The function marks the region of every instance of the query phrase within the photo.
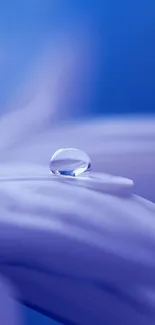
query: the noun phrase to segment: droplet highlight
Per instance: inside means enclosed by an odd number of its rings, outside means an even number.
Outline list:
[[[64,148],[57,150],[53,155],[50,161],[50,171],[55,175],[71,176],[75,176],[75,177],[80,175],[91,170],[91,161],[88,155],[83,151],[78,149],[72,148]]]

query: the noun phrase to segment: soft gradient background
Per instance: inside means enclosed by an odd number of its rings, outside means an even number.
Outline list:
[[[2,0],[0,6],[0,83],[1,87],[0,98],[0,111],[3,115],[12,110],[13,112],[20,108],[30,105],[29,109],[30,115],[35,105],[35,119],[39,121],[42,114],[39,103],[45,104],[47,111],[47,123],[61,123],[70,119],[81,120],[102,115],[116,115],[147,114],[154,115],[155,109],[155,4],[153,0],[148,1],[132,0],[128,1],[102,0],[34,0],[20,1]],[[24,307],[25,319],[25,324],[42,324],[53,325],[57,323]],[[3,139],[0,137],[0,146],[3,147]]]

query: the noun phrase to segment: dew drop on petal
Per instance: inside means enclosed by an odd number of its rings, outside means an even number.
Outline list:
[[[50,161],[50,169],[52,173],[52,174],[56,175],[71,176],[78,176],[82,174],[91,170],[91,161],[88,155],[83,151],[78,149],[72,148],[63,148],[58,150],[53,154],[53,155]]]

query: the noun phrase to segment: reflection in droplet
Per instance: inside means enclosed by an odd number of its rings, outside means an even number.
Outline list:
[[[50,163],[50,169],[52,173],[56,175],[75,176],[81,175],[82,173],[87,172],[91,170],[91,161],[88,155],[84,152],[78,149],[72,148],[63,148],[58,150],[57,150],[52,157]]]

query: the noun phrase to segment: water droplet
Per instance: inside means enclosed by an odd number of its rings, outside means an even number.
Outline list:
[[[91,170],[91,161],[88,155],[84,152],[78,149],[72,148],[64,148],[57,150],[52,157],[50,163],[50,169],[53,174],[57,175],[72,176],[76,176],[80,175],[85,172],[87,172]]]

